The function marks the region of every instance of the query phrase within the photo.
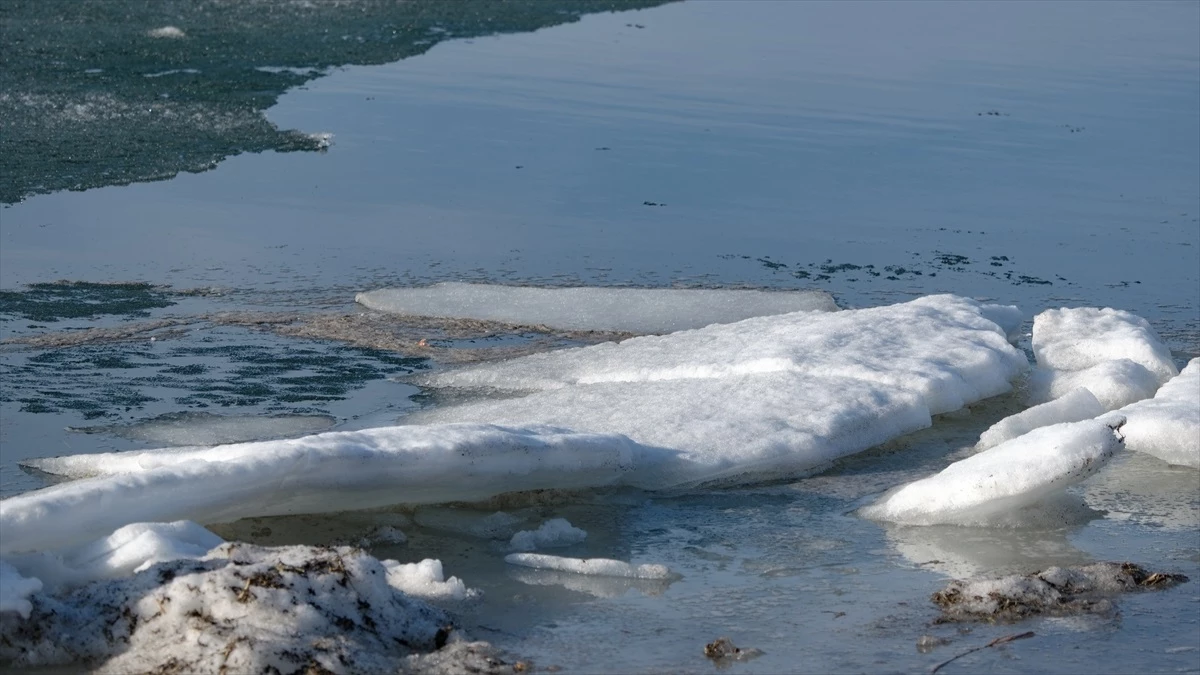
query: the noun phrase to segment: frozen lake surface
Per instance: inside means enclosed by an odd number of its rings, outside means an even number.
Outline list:
[[[261,546],[354,544],[383,561],[389,583],[441,607],[408,626],[413,643],[430,639],[444,608],[465,633],[536,665],[572,672],[923,672],[961,652],[1025,630],[1035,636],[961,657],[938,672],[1200,672],[1200,473],[1140,451],[1154,435],[1129,418],[1130,449],[1112,452],[1107,431],[1086,420],[1150,394],[1200,353],[1200,5],[1183,3],[957,3],[677,2],[607,13],[608,3],[543,3],[474,12],[361,0],[361,14],[319,4],[242,5],[227,28],[188,8],[152,11],[105,1],[81,5],[77,21],[57,21],[54,2],[0,9],[5,66],[0,85],[0,494],[11,513],[61,476],[137,470],[124,480],[182,496],[162,520],[194,517],[222,538]],[[328,430],[346,433],[413,421],[568,425],[562,435],[479,441],[613,452],[560,486],[546,483],[482,473],[455,488],[406,476],[431,497],[367,512],[272,515],[388,502],[375,491],[294,482],[323,470],[301,453],[270,488],[249,468],[238,485],[188,463],[210,486],[157,483],[170,459],[101,453],[288,439]],[[975,455],[980,436],[1002,420],[979,450],[1035,425],[1076,422],[1093,449],[1059,469],[1079,482],[1005,526],[901,525],[858,515],[887,491]],[[1192,577],[1186,584],[1111,598],[1118,610],[1002,623],[943,623],[929,596],[950,581],[1108,560]],[[759,332],[719,325],[688,334],[669,332],[789,310],[824,310],[817,322],[855,322],[844,310],[889,306],[942,292],[1021,310],[1019,326],[939,328],[921,353],[915,324],[865,322],[855,342],[806,319],[749,318]],[[1032,317],[1054,307],[1112,307],[1148,320],[1149,334],[1129,318],[1121,347],[1102,363],[1070,361],[1079,336],[1039,339]],[[78,570],[131,569],[140,550],[192,555],[215,540],[186,528],[187,541],[149,530],[120,566],[99,549],[46,543]],[[739,482],[718,470],[731,457],[771,457],[781,437],[824,460]],[[1031,373],[989,371],[948,346],[961,336],[1005,355],[1007,327]],[[36,533],[83,543],[113,534],[101,511],[77,507],[74,529]],[[1142,411],[1187,416],[1196,365]],[[709,463],[641,474],[638,462],[670,450]],[[722,635],[757,657],[713,662],[703,647]],[[529,547],[553,556],[530,567],[504,560]],[[22,609],[24,592],[0,600],[6,622]],[[705,289],[706,295],[648,295],[631,289]],[[924,389],[897,385],[896,372],[930,378]],[[225,509],[186,505],[187,488]],[[990,309],[981,317],[1003,324],[1018,315]],[[705,405],[704,425],[675,425]],[[634,445],[615,451],[608,433],[626,434]],[[624,304],[635,321],[604,320]],[[177,450],[181,467],[207,451]],[[1165,456],[1191,461],[1186,441]],[[1036,415],[1005,419],[1049,398]]]

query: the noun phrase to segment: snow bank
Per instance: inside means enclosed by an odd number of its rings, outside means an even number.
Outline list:
[[[933,594],[931,600],[942,608],[946,620],[965,620],[1012,621],[1043,614],[1059,615],[1086,612],[1098,613],[1111,611],[1113,607],[1109,597],[1118,593],[1167,587],[1187,581],[1187,577],[1175,574],[1151,573],[1132,563],[1103,562],[1080,567],[1051,567],[1037,574],[1008,576],[1002,578],[952,582],[944,589]]]
[[[1020,436],[1037,428],[1060,423],[1081,421],[1094,418],[1104,413],[1105,409],[1090,390],[1081,387],[1051,401],[1030,408],[1001,420],[982,433],[976,448],[986,449]]]
[[[335,432],[295,439],[195,448],[88,455],[32,460],[26,464],[54,474],[96,477],[57,485],[0,501],[0,553],[43,550],[78,544],[132,522],[188,519],[203,523],[229,522],[243,517],[352,510],[401,503],[436,503],[482,499],[506,492],[550,488],[569,489],[611,484],[632,467],[635,447],[626,437],[612,434],[583,434],[542,426],[512,428],[487,425],[444,425],[423,427],[391,427],[352,432]]]
[[[938,474],[908,484],[883,496],[879,501],[860,510],[861,515],[871,519],[916,525],[945,524],[979,525],[987,524],[1023,506],[1035,504],[1092,475],[1122,446],[1119,437],[1109,424],[1115,425],[1120,419],[1111,419],[1109,423],[1093,420],[1043,427],[951,465]]]
[[[1200,468],[1200,358],[1193,358],[1180,374],[1163,385],[1152,399],[1136,402],[1119,410],[1116,414],[1126,418],[1127,423],[1121,430],[1125,437],[1125,444],[1129,449],[1153,455],[1171,464]]]
[[[264,548],[241,544],[222,544],[200,560],[180,560],[157,564],[124,579],[94,582],[57,597],[36,595],[27,621],[10,612],[0,614],[0,659],[20,668],[81,662],[98,664],[100,673],[157,672],[395,672],[413,651],[432,651],[444,640],[449,617],[441,610],[407,596],[390,584],[391,576],[381,562],[359,550],[304,547]]]
[[[1155,389],[1178,373],[1169,351],[1146,320],[1124,310],[1087,308],[1063,308],[1044,311],[1034,319],[1032,344],[1039,370],[1034,376],[1031,397],[1034,401],[1050,400],[1078,387],[1087,387],[1109,411],[1152,395]]]
[[[654,580],[664,580],[672,578],[672,573],[665,565],[655,564],[641,564],[635,566],[622,561],[600,558],[580,559],[532,553],[515,553],[505,556],[505,563],[537,569],[554,570],[584,575],[589,575]]]
[[[526,325],[542,325],[565,330],[624,331],[638,333],[664,333],[719,323],[730,323],[752,317],[802,311],[832,312],[838,309],[831,296],[823,291],[790,291],[597,288],[539,288],[449,282],[426,287],[382,289],[358,294],[355,301],[374,310],[410,315],[487,320]]]
[[[569,546],[585,541],[588,532],[573,526],[565,518],[556,518],[547,521],[535,530],[523,530],[514,534],[510,541],[510,548],[519,551],[531,551],[537,549]]]
[[[28,619],[32,610],[32,605],[28,598],[43,589],[43,584],[39,579],[22,576],[15,567],[0,559],[0,614],[7,612],[14,612],[18,614],[24,619]]]
[[[394,560],[381,561],[387,572],[387,580],[390,585],[410,595],[431,600],[463,600],[478,596],[479,592],[474,589],[468,589],[462,581],[456,577],[445,578],[441,561],[436,559],[426,559],[419,562],[404,564]]]

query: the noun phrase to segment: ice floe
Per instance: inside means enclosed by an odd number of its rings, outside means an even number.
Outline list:
[[[381,562],[359,550],[304,547],[263,548],[242,544],[222,544],[202,558],[158,563],[127,578],[93,582],[56,596],[36,595],[25,619],[12,612],[0,612],[0,659],[18,667],[48,666],[79,662],[98,665],[96,672],[395,672],[412,654],[434,650],[446,641],[447,613],[403,593],[393,585],[394,577]],[[5,579],[12,570],[0,566]]]
[[[952,464],[938,474],[902,486],[860,510],[861,514],[871,519],[916,525],[945,524],[980,525],[994,524],[1024,506],[1035,504],[1092,475],[1122,446],[1114,427],[1122,421],[1114,417],[1105,421],[1091,420],[1043,427]]]
[[[579,528],[572,526],[570,522],[563,518],[555,518],[545,522],[535,530],[523,530],[514,534],[510,541],[510,547],[517,551],[530,551],[538,549],[570,546],[584,541],[587,537],[587,532]]]
[[[577,574],[652,580],[663,580],[672,578],[672,574],[667,566],[659,564],[646,564],[632,565],[623,561],[601,558],[582,559],[533,553],[513,553],[505,556],[505,562],[514,565],[544,570],[552,570]]]
[[[426,559],[418,562],[403,564],[393,560],[381,561],[387,572],[387,580],[390,585],[412,596],[434,600],[463,600],[480,595],[477,590],[467,588],[464,582],[456,577],[445,578],[442,562],[436,559]]]
[[[1153,455],[1171,464],[1200,468],[1200,358],[1193,358],[1183,371],[1160,388],[1153,398],[1136,402],[1119,410],[1116,414],[1124,417],[1128,421],[1122,430],[1127,448]]]
[[[787,291],[603,288],[543,288],[448,282],[425,287],[381,289],[357,294],[356,301],[369,308],[393,313],[450,318],[466,318],[526,325],[541,325],[564,330],[624,331],[638,333],[665,333],[717,323],[729,323],[752,317],[802,311],[828,312],[838,310],[831,296],[823,291]]]
[[[1035,403],[1060,397],[1080,387],[1088,388],[1109,411],[1153,395],[1158,386],[1178,374],[1169,350],[1146,320],[1126,311],[1107,308],[1062,308],[1044,311],[1034,319],[1032,344],[1038,367],[1031,377],[1030,398]]]
[[[981,434],[977,447],[981,449],[990,448],[1029,432],[1037,428],[1059,423],[1081,421],[1098,417],[1107,410],[1087,388],[1080,387],[1062,396],[1002,419]]]
[[[93,478],[60,484],[0,501],[0,553],[42,550],[80,544],[131,522],[189,519],[205,524],[226,522],[245,517],[352,510],[401,503],[420,504],[482,499],[505,492],[550,488],[568,489],[612,484],[632,468],[636,446],[623,436],[612,434],[582,434],[544,426],[512,428],[487,425],[442,425],[429,427],[390,427],[351,432],[334,432],[296,439],[193,448],[86,455],[28,461],[28,465],[52,473]]]

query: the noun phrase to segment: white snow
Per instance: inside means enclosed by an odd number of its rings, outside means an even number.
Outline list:
[[[431,600],[462,600],[480,595],[477,590],[467,588],[462,580],[455,577],[445,578],[442,563],[439,559],[427,559],[414,563],[403,564],[393,560],[383,560],[382,564],[386,570],[388,584],[410,595]]]
[[[42,590],[43,584],[39,579],[24,577],[12,565],[0,559],[0,614],[7,612],[14,612],[18,614],[24,619],[28,619],[32,610],[32,605],[28,599],[32,595]]]
[[[1127,422],[1121,430],[1125,437],[1125,444],[1129,449],[1153,455],[1171,464],[1200,468],[1200,358],[1193,358],[1183,371],[1160,388],[1154,398],[1137,402],[1120,409],[1116,414],[1125,417]]]
[[[1027,433],[1037,428],[1059,423],[1080,421],[1094,418],[1104,413],[1106,409],[1088,389],[1081,387],[1053,400],[1030,408],[1001,420],[982,433],[976,447],[981,450],[989,448]]]
[[[530,551],[538,549],[570,546],[584,541],[587,537],[587,532],[579,528],[572,526],[570,522],[563,518],[555,518],[545,522],[535,530],[523,530],[514,534],[510,541],[510,547],[517,551]]]
[[[554,570],[584,575],[589,575],[643,579],[656,579],[661,580],[670,579],[673,575],[665,565],[657,564],[643,564],[635,565],[617,560],[601,558],[580,559],[533,553],[513,553],[505,556],[505,563],[538,569]]]
[[[1119,418],[1106,421],[1091,420],[1043,427],[952,464],[938,474],[910,483],[884,495],[875,503],[861,509],[860,514],[871,519],[916,525],[945,524],[979,525],[992,523],[1024,506],[1035,504],[1092,475],[1122,446],[1119,437],[1109,425],[1120,423]]]
[[[0,501],[0,554],[77,545],[132,522],[188,519],[207,524],[233,521],[244,517],[353,510],[399,503],[437,503],[482,499],[506,492],[550,488],[569,489],[611,484],[632,467],[636,447],[626,437],[612,434],[583,434],[542,426],[511,428],[483,425],[445,425],[424,427],[390,427],[352,432],[335,432],[295,439],[194,448],[86,455],[27,461],[29,465],[52,473],[93,478],[60,484]]]
[[[1078,387],[1087,387],[1107,409],[1113,410],[1153,394],[1157,387],[1178,374],[1169,350],[1146,320],[1126,311],[1107,308],[1063,308],[1044,311],[1035,318],[1031,342],[1039,368],[1031,377],[1031,401],[1040,402],[1059,397]]]
[[[564,330],[621,331],[639,333],[665,333],[717,323],[729,323],[752,317],[802,311],[831,312],[838,309],[831,296],[823,291],[787,291],[605,288],[543,288],[447,282],[425,287],[381,289],[357,294],[356,302],[375,310],[410,315],[487,320],[526,325],[541,325]]]

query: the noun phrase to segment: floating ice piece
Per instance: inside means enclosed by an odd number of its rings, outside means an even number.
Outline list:
[[[1124,435],[1127,448],[1153,455],[1171,464],[1200,468],[1200,358],[1193,358],[1180,374],[1161,387],[1153,398],[1134,403],[1119,410],[1116,414],[1126,418],[1127,424],[1120,430]]]
[[[164,26],[147,31],[146,36],[153,38],[180,39],[186,37],[186,33],[180,28],[173,26]]]
[[[658,596],[665,592],[677,577],[650,579],[610,576],[589,576],[571,572],[546,569],[535,569],[515,566],[509,570],[508,576],[524,584],[538,586],[558,586],[566,589],[600,598],[614,598],[623,596],[633,589],[647,596]]]
[[[1051,401],[1078,389],[1085,388],[1091,392],[1106,411],[1116,410],[1137,401],[1152,397],[1160,384],[1156,376],[1144,366],[1123,358],[1101,363],[1079,371],[1062,371],[1037,367],[1031,374],[1029,380],[1029,402],[1036,404]]]
[[[1016,620],[1043,614],[1104,613],[1112,610],[1111,596],[1124,592],[1168,587],[1189,580],[1184,575],[1148,572],[1139,566],[1129,563],[1102,562],[1078,567],[1051,567],[1039,573],[1025,576],[1015,575],[1001,578],[951,582],[946,588],[933,594],[932,601],[941,607],[947,620]]]
[[[1112,426],[1119,424],[1119,417],[1104,421],[1091,420],[1043,427],[951,465],[938,474],[908,484],[883,496],[879,501],[860,510],[862,515],[870,519],[916,525],[947,524],[977,525],[993,523],[995,519],[1026,505],[1035,504],[1092,475],[1122,446]]]
[[[467,318],[525,325],[542,325],[565,330],[621,331],[639,333],[665,333],[717,323],[730,323],[752,317],[802,311],[831,312],[838,309],[831,296],[823,291],[786,291],[601,288],[541,288],[447,282],[426,287],[381,289],[357,294],[355,301],[369,308],[393,313],[450,318]]]
[[[1059,423],[1080,421],[1094,418],[1107,411],[1087,388],[1077,388],[1069,393],[1000,420],[982,433],[976,447],[981,450],[995,446],[1041,427]]]
[[[569,546],[585,541],[588,532],[573,526],[565,518],[555,518],[545,522],[535,530],[523,530],[514,534],[510,541],[510,547],[517,551],[531,551],[537,549]]]
[[[73,427],[72,431],[87,433],[110,433],[127,439],[157,443],[170,446],[205,446],[313,434],[329,429],[337,421],[328,415],[290,415],[268,416],[246,415],[222,415],[204,412],[167,413],[151,419],[131,424]]]
[[[445,612],[397,591],[381,562],[359,550],[303,547],[263,548],[241,544],[226,544],[213,549],[203,560],[179,560],[155,565],[128,578],[94,582],[59,596],[40,596],[26,622],[9,613],[0,613],[0,660],[19,668],[83,662],[100,664],[100,673],[161,672],[297,672],[307,668],[328,672],[395,672],[410,652],[435,650],[439,631],[450,620]]]
[[[0,553],[53,549],[78,544],[132,522],[188,519],[203,523],[219,523],[255,516],[341,511],[404,503],[435,503],[483,499],[503,492],[550,488],[569,489],[612,484],[632,467],[635,446],[627,437],[611,434],[584,434],[542,426],[512,428],[487,425],[444,425],[423,427],[391,427],[351,432],[334,432],[296,439],[196,448],[87,455],[31,460],[26,463],[51,474],[98,477],[53,486],[0,501]]]
[[[0,614],[7,612],[14,612],[18,614],[24,619],[28,619],[32,610],[32,605],[28,598],[43,589],[43,583],[37,578],[30,578],[22,576],[15,567],[0,559]]]
[[[436,373],[413,379],[419,384],[437,387],[490,388],[519,391],[551,390],[581,384],[622,383],[712,379],[768,373],[796,373],[807,377],[850,378],[880,385],[891,391],[911,391],[920,395],[933,415],[956,410],[971,402],[1010,391],[1010,381],[1029,367],[1025,356],[1008,343],[1001,327],[982,316],[979,302],[942,294],[886,307],[826,313],[798,313],[754,318],[728,325],[719,325],[662,336],[648,336],[583,348],[533,355],[499,363]]]
[[[1116,410],[1136,401],[1152,396],[1159,386],[1178,373],[1168,349],[1144,319],[1123,310],[1086,308],[1062,308],[1043,312],[1034,319],[1032,342],[1038,366],[1030,377],[1029,399],[1033,403],[1041,403],[1061,397],[1080,387],[1087,388],[1107,410]]]
[[[538,569],[555,570],[583,575],[589,575],[643,579],[654,579],[663,580],[672,578],[672,572],[663,564],[641,564],[635,566],[622,561],[600,558],[580,559],[532,553],[515,553],[505,556],[505,563]]]
[[[383,560],[382,564],[387,572],[387,580],[390,585],[410,595],[430,600],[461,600],[478,596],[479,592],[474,589],[468,589],[462,581],[456,577],[445,578],[442,563],[437,559],[426,559],[419,562],[404,564],[394,560]]]

